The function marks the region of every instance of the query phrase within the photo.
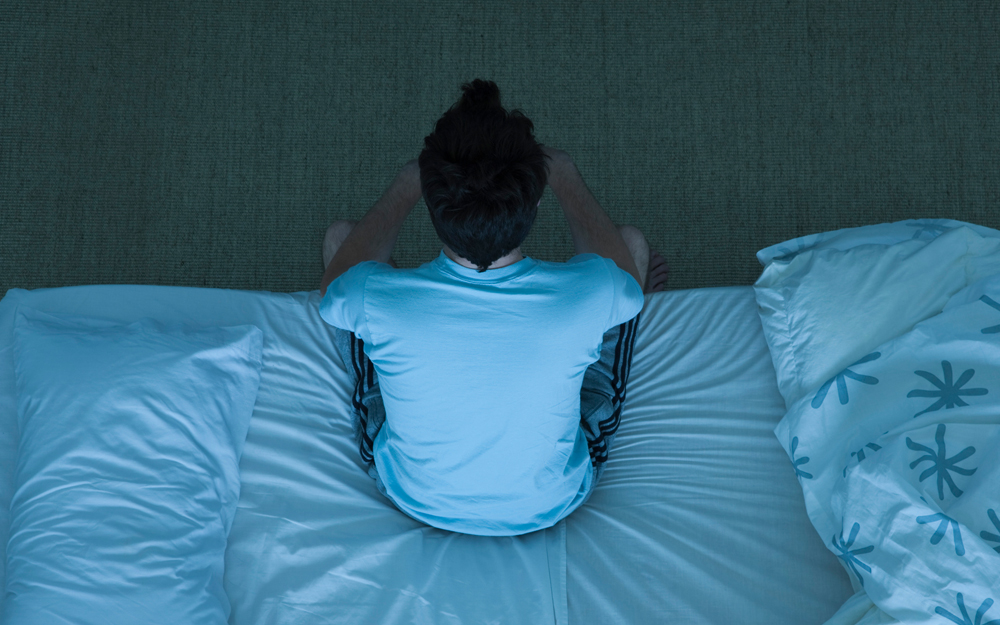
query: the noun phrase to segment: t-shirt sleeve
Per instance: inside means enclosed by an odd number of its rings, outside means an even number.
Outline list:
[[[613,289],[613,300],[609,317],[605,330],[613,328],[632,319],[641,312],[645,301],[643,292],[635,277],[631,274],[619,268],[613,260],[601,257],[608,270]]]
[[[353,266],[339,276],[330,283],[319,305],[319,314],[329,325],[353,332],[368,344],[371,339],[364,309],[365,285],[371,274],[380,272],[382,268],[391,269],[390,265],[385,265],[376,261],[364,261]]]
[[[641,312],[645,301],[642,289],[632,274],[620,269],[614,261],[594,253],[578,254],[568,260],[567,264],[598,261],[607,269],[606,273],[611,284],[612,302],[609,317],[604,332],[632,319]]]

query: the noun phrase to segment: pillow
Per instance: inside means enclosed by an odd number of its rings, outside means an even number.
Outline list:
[[[224,553],[240,490],[238,466],[258,390],[262,360],[263,332],[254,326],[196,328],[164,325],[147,318],[125,325],[72,316],[55,316],[21,306],[15,315],[14,352],[19,439],[8,551],[3,625],[50,623],[98,624],[227,623],[231,607],[223,589]]]
[[[776,244],[758,251],[756,255],[762,266],[766,267],[774,260],[790,260],[805,250],[834,249],[845,251],[861,245],[872,244],[891,246],[905,241],[918,239],[929,242],[944,232],[965,226],[985,238],[1000,238],[1000,231],[975,224],[949,219],[919,219],[871,225],[808,235]]]
[[[779,389],[789,410],[796,401],[869,353],[875,347],[911,329],[918,322],[941,311],[951,296],[976,281],[1000,271],[1000,231],[951,220],[913,220],[806,236],[758,252],[758,259],[767,266],[754,286],[758,310],[776,373]]]

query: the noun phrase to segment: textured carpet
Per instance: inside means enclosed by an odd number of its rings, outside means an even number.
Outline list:
[[[419,2],[94,2],[6,0],[0,4],[0,291],[86,284],[154,284],[289,292],[316,289],[322,276],[321,243],[327,226],[336,219],[361,219],[405,162],[417,157],[434,122],[460,95],[460,85],[477,77],[497,81],[506,107],[522,109],[534,122],[538,141],[567,151],[614,222],[637,225],[672,267],[670,290],[750,284],[760,275],[756,250],[803,234],[909,218],[948,217],[1000,229],[1000,45],[1000,5],[993,2],[759,2],[482,2],[427,0]],[[563,261],[573,255],[572,239],[556,198],[548,189],[523,253],[542,260]],[[435,257],[441,248],[421,199],[405,223],[393,254],[400,267],[414,267]]]

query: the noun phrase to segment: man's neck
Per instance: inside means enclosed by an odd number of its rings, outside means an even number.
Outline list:
[[[524,259],[518,247],[508,255],[495,261],[489,266],[487,270],[497,269],[505,267]],[[456,254],[446,246],[443,246],[443,250],[446,256],[458,264],[471,269],[478,269],[477,266],[466,259],[461,257]]]

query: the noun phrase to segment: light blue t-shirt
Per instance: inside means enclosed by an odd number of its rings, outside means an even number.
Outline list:
[[[599,359],[604,332],[635,317],[645,304],[641,287],[632,276],[598,254],[581,254],[562,264],[526,258],[514,264],[481,273],[452,261],[443,252],[433,261],[414,269],[399,269],[374,261],[359,262],[332,282],[320,304],[320,315],[330,325],[353,332],[364,341],[364,350],[377,372],[387,418],[373,445],[374,461],[391,500],[408,515],[436,528],[476,535],[517,535],[550,527],[580,506],[594,476],[587,443],[581,424],[580,393],[586,368]]]

